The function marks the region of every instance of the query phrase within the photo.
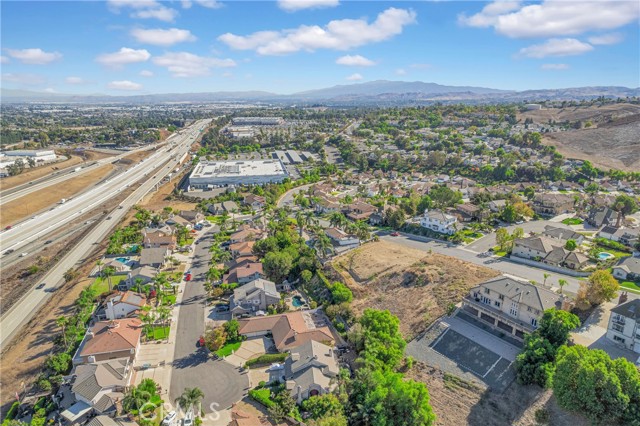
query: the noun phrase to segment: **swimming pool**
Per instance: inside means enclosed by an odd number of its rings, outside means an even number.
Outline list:
[[[123,257],[116,258],[117,261],[122,263],[125,264],[129,261],[129,258],[124,257]]]
[[[598,254],[598,258],[601,260],[604,260],[609,259],[615,257],[613,254],[606,252],[602,252]]]
[[[293,306],[296,307],[300,307],[304,305],[304,302],[301,297],[296,295],[297,296],[293,296],[292,303]]]

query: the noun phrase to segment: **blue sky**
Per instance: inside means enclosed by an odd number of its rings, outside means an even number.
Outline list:
[[[189,1],[117,0],[109,1],[1,1],[2,87],[64,93],[99,93],[118,94],[258,90],[286,93],[380,79],[431,82],[450,85],[468,85],[517,90],[603,85],[640,87],[640,1],[603,1],[546,0],[541,2],[500,1],[496,2],[434,1],[405,2],[320,0],[240,1],[193,0]]]

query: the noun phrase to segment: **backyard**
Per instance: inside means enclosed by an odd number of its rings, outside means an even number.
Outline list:
[[[168,338],[169,334],[170,327],[168,326],[155,325],[153,326],[146,327],[146,335],[149,340],[162,340]]]
[[[573,217],[575,218],[567,218],[563,220],[562,221],[563,224],[568,225],[579,225],[583,223],[583,220],[579,218]]]
[[[91,288],[96,291],[97,294],[101,294],[109,292],[109,282],[108,278],[99,277],[94,280],[95,281],[91,284]],[[116,288],[120,282],[126,279],[128,277],[125,275],[114,275],[110,277],[111,281],[112,289]]]

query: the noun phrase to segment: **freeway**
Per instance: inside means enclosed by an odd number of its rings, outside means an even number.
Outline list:
[[[52,295],[63,280],[64,272],[82,263],[92,252],[95,244],[107,237],[115,225],[126,215],[127,211],[137,203],[179,164],[181,155],[187,152],[200,133],[208,124],[210,120],[200,120],[174,138],[171,144],[158,151],[142,163],[94,190],[37,217],[4,232],[0,241],[3,247],[3,252],[12,247],[18,248],[50,229],[56,229],[69,222],[67,215],[76,216],[77,211],[87,211],[92,207],[116,195],[128,186],[150,174],[157,168],[163,166],[163,168],[145,181],[117,207],[107,214],[106,219],[100,221],[83,240],[70,250],[40,281],[46,284],[44,289],[32,288],[0,318],[0,346],[3,350],[19,330],[25,324],[37,313],[38,309]],[[10,246],[4,246],[5,241],[9,241]]]
[[[159,144],[156,144],[125,152],[117,156],[100,159],[89,164],[72,166],[42,178],[29,183],[5,190],[0,193],[0,204],[7,203],[30,194],[34,192],[79,176],[106,164],[115,162],[131,154],[139,151],[156,149]]]

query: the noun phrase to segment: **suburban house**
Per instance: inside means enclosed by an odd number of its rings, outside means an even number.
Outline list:
[[[360,242],[358,238],[352,235],[350,235],[337,228],[331,227],[325,229],[325,234],[336,244],[340,246],[358,245]]]
[[[153,267],[149,266],[142,266],[131,271],[128,275],[127,279],[120,282],[118,286],[119,290],[126,290],[134,288],[138,285],[138,281],[141,286],[151,283],[157,275],[157,269]]]
[[[188,221],[191,225],[195,226],[195,225],[204,221],[205,220],[205,216],[201,213],[193,210],[190,210],[186,211],[181,211],[178,216]]]
[[[323,214],[328,213],[337,212],[341,210],[341,205],[338,199],[334,197],[319,197],[315,204],[315,209],[318,214]]]
[[[543,194],[537,194],[534,199],[533,204],[533,210],[540,215],[554,216],[565,213],[573,212],[575,203],[573,195],[561,194],[553,194],[545,193]]]
[[[623,227],[618,228],[611,226],[605,226],[598,232],[598,237],[607,239],[613,241],[618,242],[627,246],[632,247],[639,241],[640,235],[640,230],[636,229],[622,228]]]
[[[335,338],[325,322],[314,320],[313,315],[310,311],[297,311],[283,314],[249,318],[239,320],[239,333],[249,338],[262,336],[271,333],[277,350],[281,352],[295,348],[310,341],[317,341],[332,346],[335,342]]]
[[[259,229],[246,226],[242,226],[239,230],[234,233],[230,235],[229,241],[231,244],[236,243],[250,241],[261,239],[265,232]]]
[[[494,213],[498,213],[502,211],[506,206],[506,200],[493,200],[488,203],[488,207],[490,211]]]
[[[634,299],[620,304],[611,310],[606,336],[609,339],[637,353],[640,353],[640,299]]]
[[[112,418],[108,416],[104,415],[100,415],[95,417],[83,426],[138,426],[138,423],[129,419],[125,417]]]
[[[542,262],[553,266],[562,267],[578,270],[586,266],[589,260],[588,256],[576,251],[571,251],[564,248],[566,241],[556,238],[550,238],[544,235],[536,236],[518,239],[514,241],[511,256]]]
[[[241,315],[252,314],[258,311],[266,311],[269,305],[275,305],[279,303],[281,298],[280,293],[276,290],[276,286],[274,282],[263,279],[256,279],[236,289],[230,302],[231,307],[230,311],[234,317]]]
[[[598,207],[595,207],[590,210],[588,215],[585,221],[591,226],[599,228],[603,226],[612,226],[617,224],[618,218],[618,213],[610,208],[606,206],[602,206]]]
[[[225,201],[223,202],[215,203],[207,205],[207,211],[212,214],[216,215],[220,215],[226,213],[224,212],[230,213],[239,212],[239,207],[237,203],[233,201]]]
[[[104,314],[107,320],[119,319],[128,317],[143,308],[146,304],[146,299],[145,295],[131,291],[126,291],[114,295],[107,298],[104,308]]]
[[[457,206],[456,211],[460,220],[463,222],[479,221],[485,219],[487,216],[487,212],[482,210],[480,207],[470,203],[465,203]]]
[[[265,197],[253,194],[249,194],[244,197],[243,202],[246,205],[252,209],[257,211],[263,209],[266,204],[266,200]]]
[[[274,364],[269,369],[269,381],[285,383],[287,390],[298,404],[312,396],[322,395],[331,392],[337,385],[333,379],[339,375],[339,367],[333,348],[317,341],[311,340],[291,350],[290,354],[285,360],[284,364]]]
[[[92,409],[99,414],[108,415],[115,415],[117,411],[117,404],[122,401],[131,377],[132,370],[129,358],[119,358],[106,361],[77,365],[72,373],[71,384],[71,390],[76,400],[75,408],[69,412],[84,412],[86,413]]]
[[[640,258],[632,257],[627,257],[620,260],[612,269],[612,275],[618,279],[636,281],[640,281]]]
[[[517,281],[504,275],[490,280],[470,289],[470,294],[463,299],[463,309],[467,313],[498,330],[507,333],[520,340],[524,339],[525,333],[531,333],[536,329],[544,311],[551,308],[568,310],[570,306],[564,297],[548,289],[528,283]]]
[[[541,234],[544,236],[555,239],[560,240],[564,243],[569,240],[574,240],[579,246],[584,240],[584,236],[576,232],[571,229],[546,225],[544,230]]]
[[[140,258],[139,265],[143,267],[146,266],[158,269],[164,266],[166,262],[166,259],[171,253],[169,249],[165,247],[161,247],[157,248],[143,248],[140,253]]]
[[[140,338],[142,331],[142,322],[137,318],[129,318],[119,320],[99,321],[89,328],[73,359],[73,364],[82,364],[121,358],[127,358],[132,362],[140,346]]]
[[[444,234],[451,235],[455,233],[457,228],[456,225],[457,221],[456,217],[437,210],[433,210],[429,211],[428,208],[420,219],[420,225],[433,231]]]
[[[376,211],[376,207],[364,202],[356,202],[347,206],[346,211],[346,217],[350,219],[355,221],[360,220],[366,220]]]
[[[244,242],[240,242],[234,243],[229,245],[229,250],[234,258],[236,258],[244,256],[248,256],[252,255],[253,251],[253,246],[255,245],[255,241],[248,241]]]
[[[173,251],[176,247],[176,239],[175,235],[170,234],[157,230],[152,232],[148,232],[144,234],[143,243],[143,248],[166,248]]]
[[[223,277],[223,283],[237,283],[241,285],[260,278],[265,278],[262,262],[253,261],[248,259],[238,262],[237,264],[230,268],[229,273]]]

